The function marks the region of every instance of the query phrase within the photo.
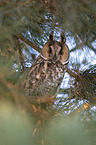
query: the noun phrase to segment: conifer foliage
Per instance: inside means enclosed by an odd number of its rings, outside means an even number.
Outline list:
[[[0,3],[0,103],[0,144],[8,145],[15,144],[18,139],[18,144],[25,144],[23,145],[31,144],[38,145],[61,144],[70,145],[74,144],[91,145],[89,144],[96,145],[96,7],[95,0],[9,0],[1,0]],[[70,61],[68,69],[58,94],[55,99],[54,105],[48,106],[47,110],[42,110],[38,109],[36,110],[35,106],[28,101],[24,92],[20,92],[19,88],[21,80],[26,72],[30,67],[35,60],[37,56],[41,51],[44,44],[48,39],[49,33],[54,30],[54,35],[56,35],[56,40],[62,31],[65,35],[70,51]],[[16,132],[16,125],[20,126],[20,134],[22,134],[21,138],[17,137],[16,140],[16,134],[13,135],[14,130]],[[12,122],[13,131],[11,127],[10,133],[4,133],[5,129],[9,132],[11,124]],[[76,115],[71,116],[73,111],[77,111]],[[8,110],[10,117],[5,118],[8,114]],[[74,127],[76,132],[73,135]],[[7,136],[9,140],[5,142]],[[17,132],[19,133],[19,128],[17,128]],[[68,122],[66,121],[68,116]],[[28,137],[28,143],[26,138]],[[70,124],[70,119],[72,121]],[[80,124],[83,122],[83,125]],[[13,140],[10,138],[13,137]],[[20,123],[23,122],[24,124]]]

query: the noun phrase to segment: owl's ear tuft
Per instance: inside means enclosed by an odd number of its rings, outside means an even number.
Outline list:
[[[66,41],[66,39],[64,33],[61,33],[60,39],[60,43],[65,43]]]
[[[54,35],[54,31],[52,31],[49,36],[49,40],[53,41],[54,40],[54,36],[52,35]]]

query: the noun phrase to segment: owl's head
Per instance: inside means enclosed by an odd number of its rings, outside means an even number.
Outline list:
[[[49,40],[48,41],[44,46],[42,50],[42,55],[41,56],[46,60],[50,60],[54,63],[58,61],[59,61],[63,64],[66,64],[64,63],[68,62],[69,58],[69,49],[67,45],[65,43],[66,40],[64,34],[61,34],[59,43],[58,41],[54,41],[54,38],[52,34],[49,35]]]

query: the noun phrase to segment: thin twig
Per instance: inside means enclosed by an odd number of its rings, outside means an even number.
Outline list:
[[[5,80],[3,80],[3,84],[10,90],[10,92],[13,96],[15,100],[16,104],[18,107],[19,108],[21,108],[20,100],[18,95],[16,91],[13,89],[12,84],[10,84]]]
[[[68,69],[67,68],[67,73],[72,77],[74,77],[77,81],[79,77],[79,76],[75,73],[72,71]]]
[[[25,70],[25,63],[22,55],[22,51],[20,47],[18,47],[19,53],[19,57],[23,71]]]
[[[18,49],[19,53],[19,57],[23,71],[25,70],[25,63],[22,52],[22,48],[20,47],[20,43],[18,38],[15,34],[14,36],[14,40],[15,44]]]
[[[30,46],[40,53],[41,51],[42,50],[35,45],[35,44],[28,40],[29,39],[24,38],[24,36],[20,34],[15,35],[22,41],[23,41]]]

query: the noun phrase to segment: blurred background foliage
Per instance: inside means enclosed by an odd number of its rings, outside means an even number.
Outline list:
[[[27,145],[50,145],[48,144],[56,145],[60,144],[61,145],[91,145],[89,144],[95,145],[96,141],[96,121],[94,120],[89,121],[80,120],[80,114],[77,113],[79,112],[74,112],[74,116],[73,113],[66,117],[62,116],[58,116],[51,117],[50,121],[45,122],[42,126],[41,123],[41,121],[39,119],[37,123],[36,121],[31,115],[27,114],[26,115],[23,109],[23,111],[16,109],[12,103],[8,102],[0,102],[0,144],[5,145],[22,145],[20,144]]]
[[[18,140],[18,144],[32,144],[36,145],[40,144],[64,144],[71,145],[71,139],[73,144],[92,145],[96,145],[96,4],[95,0],[29,0],[1,0],[0,3],[0,96],[1,108],[3,103],[6,102],[3,106],[3,109],[0,109],[0,129],[0,144],[5,145],[10,144],[14,145],[10,138],[13,136],[13,142]],[[30,104],[22,92],[19,92],[19,87],[21,79],[24,74],[30,67],[40,52],[43,46],[48,39],[49,33],[54,30],[55,39],[59,40],[59,36],[62,31],[65,33],[66,38],[66,42],[69,47],[70,51],[70,61],[69,66],[62,83],[60,90],[55,99],[54,105],[43,111],[34,109],[34,104]],[[21,138],[12,132],[16,131],[16,127],[19,133],[19,129],[17,126],[17,122],[19,122],[18,126],[20,126],[20,135],[22,134]],[[10,129],[14,128],[9,134],[4,132],[11,130]],[[4,142],[5,137],[9,138],[9,143],[8,141]],[[74,120],[74,116],[79,119]],[[78,112],[75,115],[74,111]],[[21,117],[18,120],[18,115]],[[69,118],[67,123],[66,118]],[[12,106],[11,108],[8,106]],[[74,139],[78,138],[78,140]]]

